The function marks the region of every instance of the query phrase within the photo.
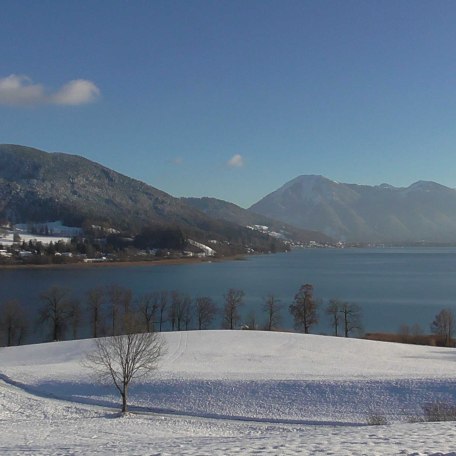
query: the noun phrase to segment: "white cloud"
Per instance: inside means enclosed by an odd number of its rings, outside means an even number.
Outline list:
[[[44,89],[42,85],[38,84],[33,84],[31,80],[27,77],[22,75],[11,75],[0,80],[0,104],[7,105],[21,105],[40,104],[45,98]]]
[[[244,158],[239,154],[235,154],[228,160],[227,165],[230,167],[236,168],[243,167],[244,165]]]
[[[77,105],[89,103],[94,101],[100,96],[100,91],[94,83],[87,80],[79,79],[77,80],[73,80],[66,84],[54,94],[51,97],[51,102],[55,104],[64,105]]]
[[[30,78],[24,75],[17,75],[13,74],[4,78],[0,78],[0,105],[18,106],[51,104],[64,105],[79,105],[89,103],[94,101],[100,96],[100,91],[96,85],[90,81],[81,79],[70,81],[59,89],[53,92],[47,93],[43,85],[34,83]]]

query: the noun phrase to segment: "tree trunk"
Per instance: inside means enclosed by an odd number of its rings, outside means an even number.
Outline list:
[[[122,398],[122,413],[126,413],[128,409],[127,404],[127,390],[125,389],[124,393],[121,394]]]
[[[98,310],[96,307],[94,310],[93,331],[93,337],[96,338],[97,338],[97,334],[98,318]]]
[[[8,327],[7,346],[11,346],[12,344],[12,337],[13,329],[10,324]]]

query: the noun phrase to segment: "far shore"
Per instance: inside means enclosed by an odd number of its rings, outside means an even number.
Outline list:
[[[86,262],[64,263],[58,264],[54,263],[46,264],[6,264],[0,265],[0,270],[11,269],[37,269],[88,268],[121,267],[132,267],[173,265],[196,264],[220,262],[224,261],[243,260],[245,259],[245,255],[238,254],[224,257],[210,257],[198,258],[194,257],[184,258],[178,258],[146,260],[120,261]]]

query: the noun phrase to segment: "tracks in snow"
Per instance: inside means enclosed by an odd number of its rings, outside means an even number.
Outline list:
[[[187,351],[188,345],[188,332],[186,331],[184,332],[178,332],[179,336],[178,341],[178,343],[175,350],[171,353],[169,357],[166,361],[166,364],[171,366]]]

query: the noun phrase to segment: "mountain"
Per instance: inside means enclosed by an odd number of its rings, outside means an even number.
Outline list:
[[[166,193],[137,180],[133,179],[79,156],[60,153],[50,153],[27,147],[15,145],[0,145],[0,219],[16,223],[26,223],[62,220],[68,225],[79,226],[86,224],[104,225],[133,234],[137,233],[144,227],[154,225],[177,226],[183,230],[186,235],[203,242],[209,239],[224,241],[225,245],[234,244],[267,250],[271,241],[270,237],[232,223],[215,220]],[[281,248],[278,241],[276,248]]]
[[[413,242],[456,243],[456,190],[444,186],[433,182],[419,181],[406,188],[400,188],[385,184],[373,186],[339,183],[318,175],[302,175],[292,180],[251,206],[250,210],[301,228],[320,231],[335,239],[351,242],[380,242],[403,243]]]
[[[330,237],[322,233],[315,231],[301,229],[242,208],[232,203],[214,198],[204,197],[202,198],[181,198],[182,201],[215,219],[229,221],[242,226],[259,227],[267,227],[268,232],[274,232],[281,238],[291,241],[306,243],[313,241],[320,243],[333,242]]]

